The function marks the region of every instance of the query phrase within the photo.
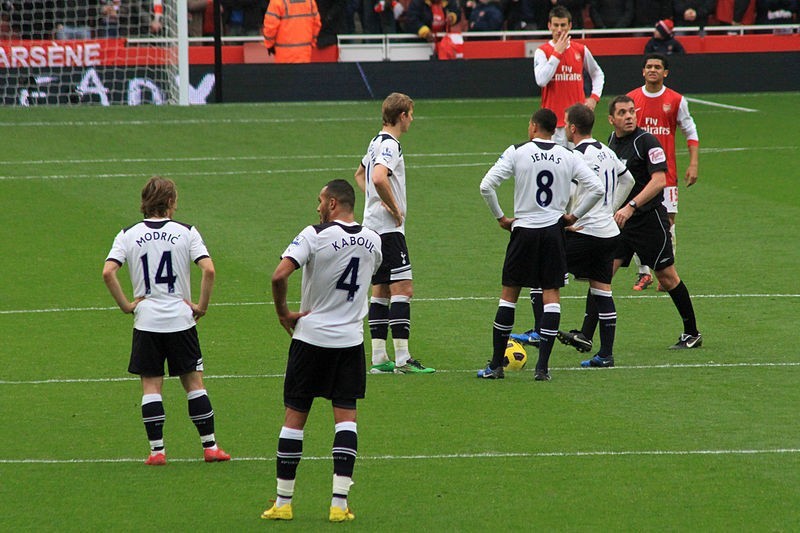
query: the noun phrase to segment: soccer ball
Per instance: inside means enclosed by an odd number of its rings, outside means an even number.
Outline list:
[[[513,371],[519,371],[523,370],[527,362],[527,354],[522,344],[515,340],[509,340],[507,346],[503,360],[503,365],[506,370]]]

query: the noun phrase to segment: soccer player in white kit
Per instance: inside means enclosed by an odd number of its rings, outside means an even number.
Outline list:
[[[583,216],[603,197],[604,189],[597,176],[580,157],[551,140],[558,120],[550,109],[539,109],[532,117],[528,126],[529,141],[508,147],[481,181],[480,190],[490,210],[502,228],[511,232],[503,268],[501,297],[493,324],[493,356],[487,367],[478,371],[477,377],[485,379],[501,379],[505,376],[502,363],[510,332],[513,328],[516,303],[522,286],[542,287],[543,307],[538,358],[535,374],[535,381],[550,381],[548,362],[560,320],[560,292],[567,269],[565,250],[564,228]],[[506,217],[499,203],[496,190],[502,183],[514,177],[514,218]],[[566,214],[572,180],[585,187],[586,195],[583,201],[574,207],[571,214]]]
[[[391,93],[382,104],[383,129],[372,140],[354,176],[356,183],[365,194],[364,225],[381,235],[383,262],[372,280],[373,288],[368,318],[372,342],[372,364],[370,372],[375,374],[392,373],[431,373],[436,370],[425,366],[411,355],[408,347],[411,327],[410,302],[413,295],[412,267],[405,237],[405,221],[407,213],[405,162],[399,139],[409,128],[413,119],[414,106],[412,98],[400,93]],[[395,359],[393,363],[389,358],[386,349],[386,343],[390,327],[392,335]]]
[[[117,234],[104,266],[103,280],[122,312],[134,314],[133,340],[128,372],[140,375],[143,391],[141,411],[151,450],[145,464],[162,465],[166,463],[163,429],[165,414],[161,395],[166,360],[170,376],[179,376],[187,395],[190,418],[199,432],[206,462],[227,461],[231,457],[217,446],[214,431],[214,412],[203,382],[203,361],[196,329],[196,320],[206,314],[215,276],[214,265],[201,236],[195,227],[172,220],[177,204],[177,191],[173,181],[159,177],[152,177],[141,192],[143,220]],[[202,271],[200,298],[196,304],[191,301],[190,266],[193,261]],[[117,277],[118,270],[127,262],[135,299],[129,302]]]
[[[291,520],[293,516],[292,502],[297,468],[302,455],[304,428],[315,396],[331,400],[335,425],[333,445],[333,490],[329,518],[333,523],[354,520],[347,501],[352,479],[357,450],[356,401],[364,397],[366,380],[365,356],[363,338],[363,319],[366,315],[370,281],[381,262],[381,241],[378,234],[354,221],[355,191],[346,180],[332,180],[319,193],[320,224],[306,227],[288,246],[272,277],[273,300],[280,324],[292,336],[284,385],[285,420],[279,436],[277,454],[277,498],[274,505],[262,513],[262,519]],[[290,311],[287,303],[288,279],[295,270],[302,267],[302,297],[299,311]]]

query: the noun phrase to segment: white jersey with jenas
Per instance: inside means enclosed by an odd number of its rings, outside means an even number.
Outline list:
[[[303,267],[300,311],[309,313],[299,319],[293,333],[293,338],[320,347],[339,348],[357,346],[363,342],[363,319],[367,312],[371,278],[382,261],[381,240],[377,233],[358,224],[335,221],[330,223],[308,226],[292,241],[281,257],[289,258],[299,267]]]
[[[390,185],[397,206],[404,216],[407,212],[406,183],[405,165],[402,149],[398,140],[388,132],[382,130],[370,143],[366,154],[362,159],[362,164],[366,170],[365,194],[366,198],[363,225],[381,234],[392,232],[399,232],[404,234],[405,218],[401,225],[397,226],[395,220],[389,211],[384,207],[372,180],[372,175],[376,165],[387,166]]]
[[[597,237],[606,238],[613,237],[621,233],[613,217],[616,211],[626,199],[634,184],[634,180],[631,174],[612,150],[593,138],[589,138],[578,143],[573,151],[582,155],[585,162],[598,176],[604,189],[604,194],[601,202],[597,203],[573,225],[580,228],[578,232]],[[572,205],[580,205],[587,193],[583,186],[573,183],[573,192],[571,201]]]
[[[603,188],[597,176],[581,158],[568,149],[551,141],[536,138],[531,141],[507,148],[491,169],[487,172],[480,185],[481,193],[495,218],[500,219],[504,214],[497,197],[496,190],[504,181],[514,177],[514,221],[511,227],[541,228],[553,225],[563,216],[570,197],[570,188],[573,180],[585,186],[587,192],[585,200],[573,208],[573,214],[579,217],[585,214],[603,195]]]
[[[141,331],[158,332],[175,332],[187,330],[195,325],[192,310],[185,300],[191,301],[190,264],[210,256],[199,232],[193,226],[162,218],[149,218],[119,232],[107,257],[107,261],[114,261],[121,265],[127,263],[135,298],[145,297],[135,308],[134,328]]]

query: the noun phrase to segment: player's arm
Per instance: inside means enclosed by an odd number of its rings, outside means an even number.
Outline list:
[[[650,181],[647,184],[631,201],[637,206],[641,206],[647,203],[657,195],[663,194],[663,189],[666,183],[666,174],[664,170],[659,170],[652,173]],[[629,203],[616,211],[614,218],[619,228],[622,228],[630,217],[635,213],[636,209]]]
[[[197,320],[206,314],[208,308],[215,279],[215,268],[212,259],[206,256],[196,261],[197,266],[201,269],[201,275],[200,296],[197,304],[186,300],[186,303],[191,307],[194,319]]]
[[[688,149],[690,161],[685,174],[685,182],[687,186],[691,186],[697,182],[698,176],[699,144],[689,142],[687,147]]]
[[[699,137],[696,125],[688,109],[688,103],[685,97],[682,97],[678,108],[677,121],[678,125],[687,141],[687,146],[689,154],[689,164],[686,170],[685,177],[685,182],[687,186],[693,185],[698,180],[699,146]]]
[[[590,96],[586,98],[585,103],[590,109],[594,110],[598,101],[600,100],[604,86],[604,73],[595,59],[587,47],[584,47],[584,65],[590,76],[592,87]]]
[[[306,315],[308,313],[296,312],[290,311],[287,303],[288,285],[288,279],[298,266],[293,259],[287,257],[283,257],[271,277],[272,296],[277,316],[280,323],[290,336],[291,336],[299,318]]]
[[[501,228],[510,231],[513,223],[515,219],[506,217],[499,203],[496,190],[502,182],[508,179],[512,176],[514,171],[511,162],[513,158],[514,146],[510,146],[485,175],[480,184],[480,192],[491,212],[498,222]]]
[[[398,228],[403,222],[404,214],[400,211],[391,188],[390,177],[389,175],[390,169],[382,164],[376,164],[373,169],[372,176],[372,181],[375,188],[385,207],[393,217]]]
[[[575,163],[572,179],[576,181],[579,187],[583,187],[585,193],[581,202],[573,208],[569,216],[565,217],[565,222],[572,224],[583,216],[600,201],[602,201],[605,191],[604,187],[597,174],[589,167],[581,156],[577,152],[573,152]]]
[[[561,54],[552,54],[548,60],[543,50],[537,49],[534,56],[534,69],[535,81],[539,87],[546,87],[553,77],[557,69],[560,62]]]
[[[139,302],[145,298],[140,297],[131,302],[125,295],[117,276],[117,274],[121,266],[120,264],[113,260],[106,260],[103,270],[103,279],[110,293],[121,310],[127,314],[133,313]]]
[[[366,192],[366,167],[361,162],[354,175],[355,182],[361,190],[362,192]]]
[[[636,183],[632,175],[621,161],[617,160],[621,168],[618,167],[617,172],[617,178],[618,182],[612,200],[612,207],[614,212],[618,211]]]

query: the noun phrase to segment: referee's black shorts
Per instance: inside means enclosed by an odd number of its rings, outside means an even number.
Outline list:
[[[574,275],[577,279],[592,280],[602,283],[610,284],[613,276],[613,262],[618,243],[619,236],[605,238],[569,231],[566,234],[566,250],[568,271]]]
[[[366,369],[364,347],[363,343],[356,346],[343,348],[328,348],[316,346],[294,338],[290,345],[284,385],[284,405],[300,412],[308,412],[315,397],[322,397],[331,400],[334,406],[349,409],[355,409],[357,399],[364,399],[366,384]]]
[[[652,210],[631,217],[626,223],[621,232],[620,240],[614,258],[622,261],[621,267],[628,267],[634,253],[638,255],[642,264],[648,266],[656,272],[674,264],[674,257],[669,222],[665,207],[659,204]]]
[[[507,247],[502,276],[502,285],[509,287],[539,287],[543,289],[556,289],[564,286],[564,278],[567,271],[564,230],[560,222],[544,228],[530,228],[518,227],[513,230]]]

